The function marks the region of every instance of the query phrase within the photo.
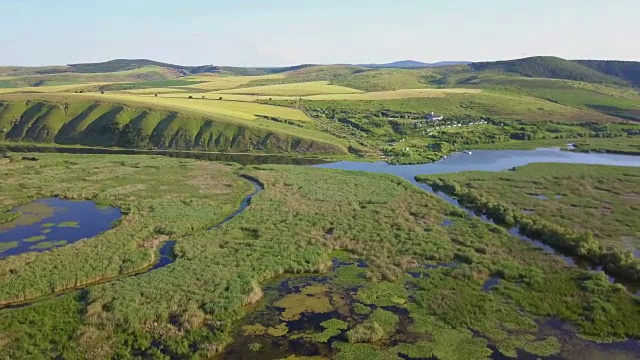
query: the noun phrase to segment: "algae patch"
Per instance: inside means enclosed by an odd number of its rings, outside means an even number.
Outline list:
[[[296,293],[288,295],[272,304],[276,307],[284,309],[280,316],[282,320],[287,321],[299,320],[303,313],[326,313],[334,310],[329,297],[325,294],[327,289],[320,286],[311,286],[302,289],[302,293]]]

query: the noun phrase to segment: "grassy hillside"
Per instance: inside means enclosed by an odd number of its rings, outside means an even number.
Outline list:
[[[68,65],[69,72],[82,73],[105,73],[127,71],[152,66],[172,69],[187,70],[192,67],[187,66],[183,66],[165,63],[144,59],[117,59],[109,61],[97,63],[88,63],[72,64]]]
[[[476,72],[483,71],[496,71],[513,73],[528,77],[550,78],[574,80],[595,83],[617,84],[624,85],[625,81],[599,72],[581,64],[555,57],[532,57],[522,59],[503,61],[474,63],[469,66]]]
[[[154,106],[150,104],[121,101],[117,97],[100,99],[89,96],[26,96],[22,95],[0,100],[0,141],[23,142],[38,142],[92,146],[113,146],[131,148],[147,148],[222,151],[245,151],[338,153],[347,152],[340,141],[316,130],[258,118],[254,115],[234,109],[235,103],[222,104],[218,114],[204,110],[188,112],[172,110],[172,106]],[[255,112],[263,112],[262,106],[267,110],[279,108],[254,103]],[[246,116],[241,118],[228,115]]]
[[[217,130],[229,125],[231,134],[241,127],[261,139],[272,133],[287,139],[303,139],[317,145],[301,147],[323,152],[352,153],[359,156],[379,159],[383,155],[394,158],[408,152],[409,163],[435,160],[463,146],[501,144],[523,141],[551,141],[591,137],[626,138],[633,148],[639,128],[631,123],[640,121],[640,93],[620,79],[606,75],[578,63],[550,57],[539,57],[502,62],[415,69],[374,69],[348,65],[305,65],[289,68],[264,68],[256,69],[212,66],[172,68],[167,64],[138,60],[117,61],[90,65],[81,71],[112,71],[0,77],[0,98],[10,102],[26,100],[43,101],[42,107],[19,113],[25,119],[20,127],[5,125],[7,141],[36,141],[123,146],[115,134],[95,125],[89,130],[68,127],[57,137],[59,112],[50,109],[49,103],[106,103],[132,109],[145,109],[162,115],[151,131],[142,132],[150,139],[139,142],[125,142],[128,146],[249,151],[298,151],[300,147],[287,145],[277,140],[278,145],[264,145],[258,140],[202,145],[194,134],[204,131],[208,120],[214,121]],[[106,117],[122,119],[115,122],[122,128],[131,121],[124,109]],[[442,114],[446,120],[437,124],[425,121],[425,115],[432,112]],[[206,122],[181,122],[184,116]],[[5,67],[5,73],[16,73],[24,70]],[[178,114],[175,120],[161,121],[169,114]],[[609,146],[601,150],[616,150],[619,146]]]
[[[634,61],[614,61],[592,60],[578,60],[574,62],[579,64],[608,75],[625,80],[635,86],[640,88],[640,62]]]
[[[11,85],[10,87],[34,87],[83,83],[90,82],[129,82],[152,81],[161,81],[175,79],[181,76],[180,72],[165,68],[154,66],[148,66],[124,71],[104,73],[80,73],[66,72],[51,74],[39,74],[24,76],[8,76],[0,77],[0,80]]]

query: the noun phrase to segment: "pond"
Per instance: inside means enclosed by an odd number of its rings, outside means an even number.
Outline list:
[[[14,219],[0,225],[0,259],[10,256],[30,252],[38,252],[47,251],[53,248],[73,243],[80,240],[93,237],[112,228],[115,221],[119,219],[122,215],[119,209],[112,207],[101,207],[90,201],[74,201],[55,198],[46,198],[15,208],[11,212],[19,215]]]

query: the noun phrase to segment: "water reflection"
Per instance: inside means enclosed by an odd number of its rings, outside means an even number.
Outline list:
[[[108,154],[131,155],[159,155],[178,158],[186,158],[211,161],[234,162],[243,165],[279,164],[288,165],[313,165],[325,163],[328,161],[318,158],[305,158],[282,155],[248,154],[237,154],[208,152],[188,151],[154,150],[125,149],[107,148],[86,148],[31,146],[22,145],[4,145],[0,147],[0,153],[5,152],[28,153],[56,153],[79,154]]]
[[[49,250],[53,248],[76,242],[82,239],[91,238],[112,228],[114,222],[122,216],[119,209],[112,207],[100,207],[91,201],[74,201],[55,198],[49,198],[36,201],[11,210],[19,216],[13,220],[0,225],[0,258],[30,252],[40,252]]]

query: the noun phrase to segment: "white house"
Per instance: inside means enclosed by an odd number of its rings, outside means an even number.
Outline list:
[[[442,115],[438,115],[433,112],[432,112],[426,116],[426,119],[430,121],[439,121],[443,120],[444,117]]]

